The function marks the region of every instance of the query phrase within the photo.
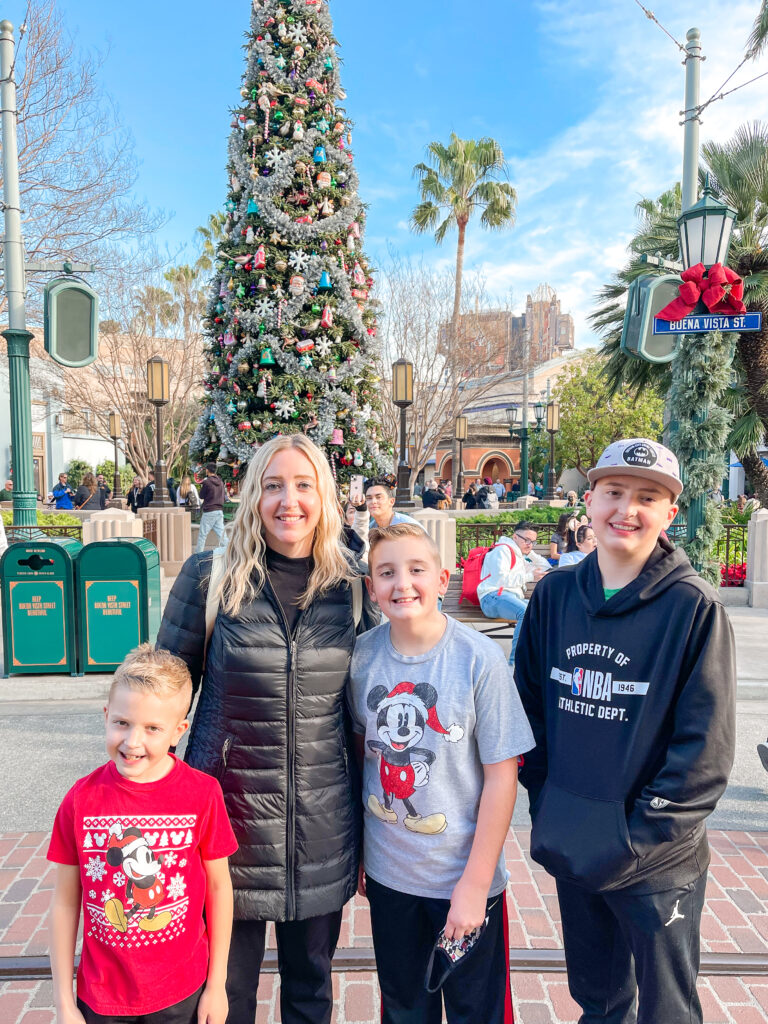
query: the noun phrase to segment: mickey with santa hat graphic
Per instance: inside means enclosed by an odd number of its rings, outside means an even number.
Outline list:
[[[428,728],[439,734],[448,742],[458,742],[464,735],[463,727],[455,724],[446,729],[439,720],[436,706],[438,697],[437,690],[428,683],[399,682],[388,694],[385,686],[375,686],[367,696],[367,708],[377,714],[376,729],[378,740],[368,740],[368,748],[381,754],[380,777],[383,793],[383,804],[373,793],[368,796],[367,807],[380,821],[397,824],[398,816],[392,805],[395,799],[402,801],[407,813],[402,823],[409,831],[422,834],[435,835],[442,833],[448,825],[444,813],[419,814],[411,799],[417,789],[425,787],[429,783],[430,768],[437,755],[428,748],[418,746]]]
[[[113,926],[123,933],[127,931],[130,918],[142,911],[149,911],[137,921],[140,929],[152,932],[162,930],[172,919],[172,914],[168,911],[156,913],[156,908],[165,896],[164,888],[158,876],[162,866],[162,856],[155,857],[143,833],[137,828],[125,828],[118,822],[111,826],[106,858],[108,864],[113,867],[120,867],[126,877],[126,900],[134,902],[127,914],[121,900],[112,897],[104,907],[107,918]]]

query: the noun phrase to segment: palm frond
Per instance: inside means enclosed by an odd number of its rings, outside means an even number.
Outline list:
[[[750,35],[747,41],[747,56],[751,59],[756,59],[763,51],[768,41],[768,0],[761,0],[761,5]]]

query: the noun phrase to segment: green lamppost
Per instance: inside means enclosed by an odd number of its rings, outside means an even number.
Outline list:
[[[711,191],[707,174],[702,198],[682,213],[677,222],[678,226],[681,258],[686,269],[699,263],[703,263],[707,270],[717,262],[726,266],[732,231],[738,211],[715,197]],[[706,494],[702,493],[691,499],[687,514],[687,536],[689,541],[693,540],[704,522]],[[694,414],[693,422],[698,425],[707,419],[709,408],[702,408]],[[706,453],[699,451],[694,453],[694,459],[702,459]]]

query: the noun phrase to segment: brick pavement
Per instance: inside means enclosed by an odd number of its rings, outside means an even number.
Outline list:
[[[768,833],[710,831],[712,863],[702,926],[702,951],[716,953],[768,953]],[[46,913],[54,872],[45,860],[48,835],[41,833],[0,834],[0,957],[47,955]],[[510,943],[513,948],[534,949],[561,948],[561,933],[553,880],[527,856],[528,832],[519,829],[507,842],[507,863],[511,878],[510,917]],[[712,977],[700,979],[705,1024],[764,1024],[768,1018],[768,977]],[[578,1015],[562,973],[540,974],[512,974],[512,986],[518,1024],[562,1024],[575,1021]],[[54,1024],[50,981],[0,983],[0,1023],[5,1024]],[[349,972],[334,974],[335,1011],[333,1024],[375,1024],[379,996],[374,974]],[[340,942],[342,948],[368,948],[371,944],[369,915],[365,902],[357,898],[345,913]],[[257,1024],[279,1024],[278,978],[266,974],[260,987]]]

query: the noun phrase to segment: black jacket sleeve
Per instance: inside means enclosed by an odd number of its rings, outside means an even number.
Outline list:
[[[712,812],[726,787],[735,752],[735,705],[736,683],[735,647],[731,626],[724,607],[717,602],[704,604],[689,637],[684,666],[674,710],[674,725],[662,767],[640,793],[629,816],[628,828],[633,847],[640,855],[649,846],[657,846],[660,840],[671,842],[684,838]]]
[[[198,688],[201,680],[206,641],[205,612],[208,585],[212,564],[212,553],[195,554],[185,562],[169,594],[155,647],[167,650],[179,657],[187,664],[192,678],[194,693]]]
[[[533,593],[524,616],[515,657],[514,674],[523,707],[531,727],[536,746],[524,756],[524,762],[519,771],[519,780],[528,791],[532,817],[534,816],[538,798],[547,776],[546,712],[544,705],[544,694],[547,682],[544,677],[546,662],[541,656],[546,644],[544,611],[542,598],[544,591],[540,583]]]

